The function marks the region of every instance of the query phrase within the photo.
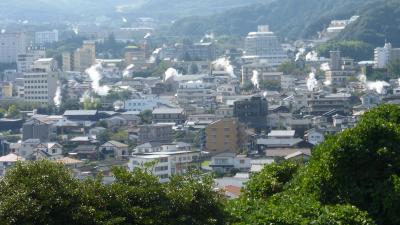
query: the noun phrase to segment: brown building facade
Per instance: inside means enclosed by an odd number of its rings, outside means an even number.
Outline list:
[[[233,118],[225,118],[212,123],[206,127],[205,134],[205,150],[209,152],[212,156],[223,152],[231,152],[238,153],[244,149],[247,138],[244,125],[238,122],[238,120]]]

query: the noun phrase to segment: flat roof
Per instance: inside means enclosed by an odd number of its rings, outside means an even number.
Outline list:
[[[153,110],[153,114],[179,114],[183,113],[184,109],[180,108],[157,108]]]
[[[64,116],[84,116],[91,115],[93,116],[97,114],[97,110],[67,110],[64,112]]]

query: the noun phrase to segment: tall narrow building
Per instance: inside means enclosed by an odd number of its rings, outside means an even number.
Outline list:
[[[25,33],[0,33],[0,63],[16,63],[17,61],[17,55],[20,54],[26,53],[27,48],[28,44],[27,39]]]
[[[57,88],[57,84],[59,77],[56,61],[52,58],[46,58],[44,59],[40,59],[35,62],[32,70],[24,73],[24,95],[25,101],[32,103],[37,103],[43,106],[48,105],[54,104],[54,99],[56,92]]]
[[[258,26],[258,31],[249,33],[245,40],[245,51],[243,59],[246,61],[257,59],[262,59],[272,66],[280,65],[282,63],[287,59],[287,55],[283,49],[277,37],[274,33],[270,31],[268,25]]]

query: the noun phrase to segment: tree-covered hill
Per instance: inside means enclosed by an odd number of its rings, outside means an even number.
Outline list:
[[[396,0],[389,0],[382,2],[378,2],[368,5],[365,10],[361,15],[360,19],[354,23],[348,26],[340,35],[339,39],[356,40],[360,40],[375,46],[384,46],[385,39],[390,42],[395,46],[400,47],[400,1]]]
[[[384,0],[323,0],[280,0],[267,4],[258,4],[234,9],[208,17],[189,17],[175,22],[171,29],[171,33],[178,35],[201,35],[205,33],[212,32],[219,34],[244,35],[250,31],[254,31],[259,24],[268,24],[279,36],[293,39],[315,35],[317,31],[321,31],[332,19],[347,19],[353,15],[362,13],[362,8],[372,2],[384,2]]]
[[[185,16],[202,15],[208,15],[221,12],[230,9],[256,3],[274,1],[272,0],[192,0],[190,1],[184,0],[95,0],[17,0],[15,1],[0,1],[0,18],[7,19],[50,21],[68,19],[72,20],[77,18],[77,20],[101,18],[105,16],[111,18],[119,18],[123,16],[127,18],[135,18],[143,16],[159,19],[163,19],[167,22],[181,18]]]

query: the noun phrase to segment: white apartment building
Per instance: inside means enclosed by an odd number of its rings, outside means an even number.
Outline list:
[[[154,162],[155,164],[150,169],[151,173],[159,178],[161,182],[168,182],[170,177],[174,175],[182,175],[186,173],[189,169],[194,168],[199,168],[200,164],[201,151],[171,151],[169,152],[159,152],[143,154],[132,155],[128,163],[128,167],[130,171],[132,171],[137,168],[145,168],[148,163]]]
[[[43,105],[54,104],[54,98],[56,93],[59,74],[58,75],[56,60],[49,58],[45,59],[40,59],[34,62],[34,68],[32,71],[24,73],[24,99],[28,102],[38,103]]]
[[[132,99],[124,101],[123,106],[124,110],[129,111],[134,111],[141,112],[147,110],[153,110],[158,107],[162,104],[162,100],[155,98],[140,98],[136,99]]]
[[[29,49],[26,53],[22,53],[17,55],[17,71],[21,73],[27,72],[33,68],[33,65],[35,61],[41,58],[45,58],[46,57],[46,53],[45,49]]]
[[[386,68],[387,65],[390,61],[400,59],[400,48],[393,48],[391,44],[389,43],[385,43],[384,47],[381,47],[375,48],[374,53],[374,67],[377,68]]]
[[[35,35],[35,44],[38,45],[42,45],[50,43],[58,42],[59,40],[59,34],[58,30],[55,30],[51,31],[44,31],[36,32]]]
[[[0,63],[15,63],[17,60],[17,55],[20,54],[25,53],[27,48],[27,42],[26,35],[23,33],[0,33]]]
[[[269,65],[274,66],[279,65],[287,59],[287,55],[283,49],[277,37],[274,33],[270,31],[268,26],[264,25],[258,27],[258,31],[249,33],[245,40],[245,54],[243,58],[246,61],[250,61],[261,58],[267,60]]]
[[[212,107],[215,103],[216,95],[216,91],[211,88],[212,84],[205,83],[201,82],[189,82],[185,83],[180,83],[177,92],[176,96],[178,104],[182,106],[193,104],[203,107]]]

